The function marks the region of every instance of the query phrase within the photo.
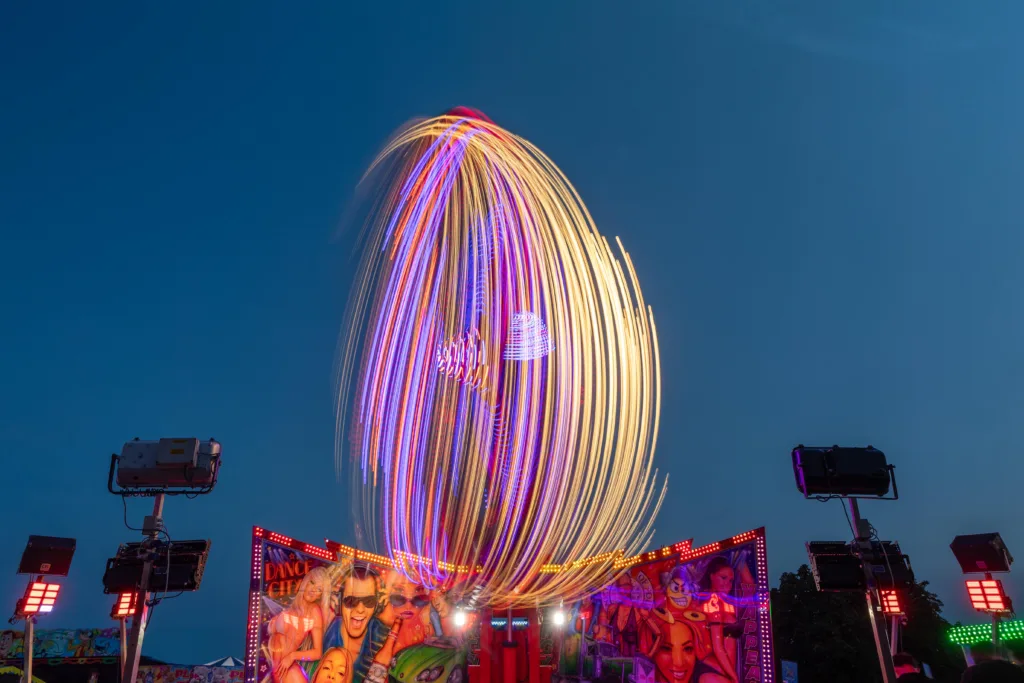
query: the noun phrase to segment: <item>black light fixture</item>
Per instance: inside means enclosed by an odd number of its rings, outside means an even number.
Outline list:
[[[887,541],[874,541],[862,554],[863,559],[871,565],[876,585],[879,589],[900,590],[907,590],[913,585],[915,580],[908,556],[903,553],[898,543]]]
[[[806,542],[807,552],[813,577],[818,590],[822,592],[863,592],[866,588],[866,580],[862,563],[848,543],[836,541]]]
[[[151,592],[187,592],[199,590],[209,552],[210,542],[205,540],[191,541],[175,542],[148,549],[140,543],[125,544],[120,547],[116,556],[108,559],[103,578],[104,593],[115,594],[134,592],[138,590],[147,558],[153,564],[148,584]]]
[[[833,447],[808,447],[800,444],[792,452],[793,467],[798,489],[807,497],[864,497],[883,498],[893,489],[894,499],[898,497],[892,472],[894,467],[889,465],[883,452],[871,446],[865,448]]]
[[[76,548],[76,540],[72,538],[55,537],[31,535],[25,548],[19,565],[18,574],[23,574],[39,576],[68,576],[71,564]]]
[[[1002,573],[1009,572],[1013,559],[999,533],[964,535],[956,536],[950,546],[964,574],[977,573]]]

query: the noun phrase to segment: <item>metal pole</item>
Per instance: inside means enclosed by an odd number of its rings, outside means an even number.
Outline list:
[[[991,617],[992,619],[992,641],[994,648],[994,652],[998,655],[1000,652],[1001,647],[999,633],[1000,615],[997,613],[992,613]],[[993,580],[992,573],[985,573],[985,580]]]
[[[28,615],[25,620],[24,642],[23,646],[24,652],[24,669],[25,683],[32,683],[33,679],[33,661],[34,639],[34,617]]]
[[[579,670],[579,677],[581,681],[585,679],[585,674],[586,642],[587,618],[581,614],[581,618],[582,628],[580,636],[579,657],[578,656]],[[582,610],[582,602],[581,604],[581,612]]]
[[[898,638],[900,622],[899,616],[895,615],[891,617],[890,642],[890,654],[895,655],[898,651]]]
[[[120,659],[121,671],[123,673],[127,655],[127,617],[121,617],[119,620],[120,642]]]
[[[149,597],[148,589],[153,566],[153,560],[152,555],[147,555],[143,567],[140,583],[138,590],[137,602],[132,621],[132,626],[127,645],[127,651],[124,656],[125,661],[123,669],[122,683],[135,683],[137,677],[148,612],[147,604]],[[150,543],[155,542],[162,527],[162,518],[164,499],[164,494],[160,493],[155,496],[152,520],[147,520],[148,524],[143,526],[146,530],[144,534]]]
[[[878,598],[874,576],[871,565],[864,560],[864,550],[870,548],[870,539],[861,532],[862,520],[860,516],[858,504],[856,499],[848,499],[852,527],[857,546],[858,555],[861,557],[866,581],[866,599],[868,610],[868,614],[871,624],[884,683],[896,683],[896,677],[891,654],[888,645],[888,640]]]

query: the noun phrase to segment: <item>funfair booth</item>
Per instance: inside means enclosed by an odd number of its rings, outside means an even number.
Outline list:
[[[472,595],[432,591],[410,579],[392,559],[328,541],[322,546],[309,544],[260,528],[253,529],[251,582],[244,677],[247,683],[543,683],[562,680],[649,683],[773,682],[774,671],[764,528],[698,547],[689,540],[632,557],[606,556],[543,568],[548,572],[573,572],[587,563],[612,561],[607,585],[596,586],[593,596],[575,604],[543,609],[472,609]]]

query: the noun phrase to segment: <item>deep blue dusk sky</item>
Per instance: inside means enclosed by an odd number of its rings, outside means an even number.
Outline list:
[[[902,501],[863,505],[883,536],[901,541],[920,578],[933,581],[951,619],[970,618],[948,543],[955,534],[997,530],[1024,557],[1024,535],[1019,526],[1024,444],[1024,324],[1019,313],[1024,251],[1024,101],[1019,83],[1024,49],[1015,36],[1024,8],[1017,2],[713,2],[273,2],[205,3],[7,2],[0,11],[0,303],[0,430],[5,468],[0,609],[12,609],[24,581],[12,574],[28,533],[75,536],[80,544],[63,602],[41,626],[107,626],[111,601],[100,592],[104,559],[137,534],[123,529],[121,501],[104,490],[108,457],[130,437],[214,436],[224,444],[225,464],[218,489],[205,499],[168,501],[166,523],[176,539],[209,537],[215,542],[202,590],[158,606],[145,652],[182,664],[243,653],[250,527],[255,523],[311,542],[351,539],[346,485],[335,482],[333,467],[332,363],[352,268],[352,239],[334,234],[359,176],[392,129],[460,103],[476,107],[545,150],[575,183],[604,234],[623,238],[657,318],[663,362],[664,399],[658,463],[671,474],[672,492],[657,524],[658,544],[693,537],[702,544],[765,524],[773,579],[805,561],[803,541],[846,537],[840,504],[804,502],[793,485],[788,452],[796,442],[866,444],[882,447],[898,467]],[[130,502],[130,523],[140,524],[148,503]]]

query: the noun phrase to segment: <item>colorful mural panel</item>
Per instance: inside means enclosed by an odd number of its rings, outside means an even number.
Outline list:
[[[387,559],[338,545],[333,552],[257,528],[254,533],[250,604],[245,669],[245,683],[458,683],[469,680],[498,683],[482,663],[498,659],[504,618],[495,614],[483,630],[472,612],[464,615],[469,623],[456,625],[457,588],[445,593],[432,591],[386,565]],[[541,619],[538,642],[533,644],[543,671],[536,682],[585,679],[621,683],[738,683],[772,680],[771,634],[764,530],[757,530],[693,550],[688,542],[633,558],[619,558],[609,576],[609,585],[595,587],[595,594],[580,604],[564,607],[569,617],[557,624],[552,612],[512,619],[519,631],[532,619]],[[521,680],[528,680],[532,656],[523,649]]]
[[[722,543],[629,567],[611,585],[574,608],[563,637],[547,628],[552,654],[548,659],[561,677],[641,683],[721,683],[772,680],[771,634],[763,533],[751,531],[749,539],[721,550]],[[580,662],[581,641],[584,655]]]
[[[168,665],[140,666],[138,680],[143,683],[240,683],[243,679],[243,672],[241,668],[234,667],[183,666]]]
[[[34,641],[34,656],[38,659],[63,658],[97,658],[117,656],[120,649],[119,629],[115,627],[104,629],[50,629],[36,630]],[[0,659],[8,663],[20,662],[24,655],[24,631],[5,630],[0,633]]]
[[[454,608],[446,595],[426,590],[391,568],[353,557],[338,556],[328,551],[258,530],[254,537],[254,558],[246,664],[246,681],[265,683],[386,683],[390,675],[406,682],[425,671],[431,675],[417,683],[459,683],[465,678],[466,650],[459,630],[454,624]]]

